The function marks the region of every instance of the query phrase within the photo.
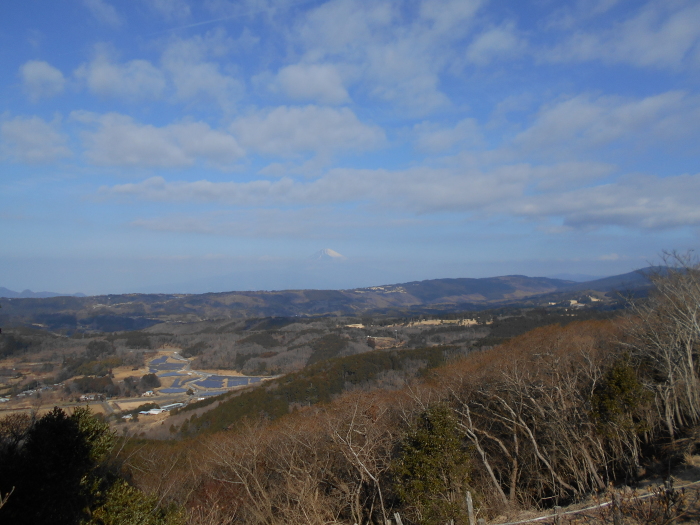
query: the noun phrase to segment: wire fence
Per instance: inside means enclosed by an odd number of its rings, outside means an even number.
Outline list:
[[[606,508],[616,503],[619,511],[620,499],[614,499],[620,495],[618,494],[611,500],[587,507],[568,511],[563,511],[561,507],[555,507],[555,513],[519,521],[500,523],[493,523],[488,525],[518,525],[543,521],[551,521],[556,525],[560,525],[565,517],[569,516],[584,515],[589,512]],[[687,488],[700,485],[700,480],[689,483],[679,486],[675,486],[670,482],[666,482],[665,487],[658,492],[652,492],[642,495],[635,495],[630,497],[629,501],[637,502],[654,497],[659,497],[663,493],[670,494],[679,491],[683,491]],[[469,519],[470,525],[487,525],[484,519],[475,520],[470,493],[467,493],[467,502],[469,513]],[[396,525],[403,525],[400,514],[395,512],[394,517]],[[618,519],[613,519],[614,523],[618,524]],[[391,520],[386,520],[389,525]],[[589,519],[593,516],[585,516]]]
[[[614,500],[610,500],[596,505],[584,508],[567,511],[562,511],[560,507],[555,507],[555,513],[520,521],[489,524],[492,525],[517,525],[534,522],[550,520],[556,522],[566,516],[581,514],[603,508],[613,505]],[[679,486],[667,486],[665,490],[680,490],[700,484],[700,480]],[[658,496],[658,493],[652,492],[647,494],[635,496],[631,498],[636,501]],[[486,521],[479,520],[483,525]]]

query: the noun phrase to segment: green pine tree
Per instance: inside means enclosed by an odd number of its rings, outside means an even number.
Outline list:
[[[399,455],[392,468],[396,493],[404,504],[406,509],[416,522],[427,525],[434,524],[443,524],[453,519],[456,523],[466,522],[466,513],[464,496],[469,482],[469,456],[464,447],[456,425],[456,421],[449,407],[444,405],[438,405],[428,409],[419,416],[402,441]]]

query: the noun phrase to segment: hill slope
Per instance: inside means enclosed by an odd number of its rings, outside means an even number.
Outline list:
[[[521,304],[538,305],[554,294],[557,301],[576,297],[582,293],[597,292],[602,296],[613,291],[643,290],[650,285],[645,275],[649,269],[637,272],[581,283],[564,280],[516,275],[476,279],[470,278],[438,279],[346,290],[296,290],[208,293],[195,295],[175,294],[131,294],[83,297],[17,298],[5,300],[0,315],[0,323],[30,323],[54,330],[86,330],[111,331],[140,329],[162,322],[194,322],[207,319],[246,318],[254,317],[338,315],[360,315],[366,312],[403,312],[413,315],[422,311],[462,311]]]

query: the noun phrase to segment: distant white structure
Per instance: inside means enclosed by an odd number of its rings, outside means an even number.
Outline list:
[[[155,408],[145,411],[140,411],[139,414],[144,415],[158,415],[165,411],[164,409],[160,408]]]
[[[185,406],[185,403],[175,403],[171,404],[162,406],[162,410],[167,411],[174,410],[172,409],[183,407]]]

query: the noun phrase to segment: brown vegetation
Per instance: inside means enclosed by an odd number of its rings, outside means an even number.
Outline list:
[[[610,321],[590,321],[539,328],[502,345],[452,362],[400,390],[347,393],[331,403],[307,408],[275,421],[251,420],[238,429],[172,445],[182,455],[165,470],[160,463],[143,459],[165,445],[146,444],[131,458],[138,480],[147,491],[157,491],[187,507],[192,524],[227,523],[383,523],[399,510],[405,523],[439,523],[434,516],[452,516],[456,523],[464,523],[464,495],[468,489],[474,496],[481,518],[525,508],[541,508],[579,501],[618,482],[634,483],[650,456],[663,454],[663,446],[698,422],[698,311],[700,304],[697,267],[677,257],[680,266],[652,277],[658,289],[646,302],[634,305],[630,316]],[[453,425],[468,458],[466,478],[447,490],[442,512],[426,513],[437,500],[420,505],[402,498],[396,466],[407,436],[416,436],[432,407],[447,406],[453,415],[440,424]],[[410,453],[426,456],[412,465],[412,476],[434,479],[433,468],[445,473],[451,468],[420,440],[414,440]]]
[[[683,454],[696,454],[700,439],[687,433],[700,422],[700,368],[698,364],[700,329],[700,266],[685,256],[671,255],[667,269],[650,277],[657,287],[646,301],[635,303],[624,318],[602,321],[593,320],[538,328],[491,349],[476,351],[410,381],[401,389],[346,392],[330,402],[296,408],[295,412],[271,421],[263,417],[247,419],[228,430],[167,443],[133,442],[125,444],[126,466],[138,487],[159,500],[185,506],[192,525],[235,524],[385,524],[398,510],[404,523],[467,523],[465,497],[468,490],[473,495],[478,517],[489,518],[523,509],[541,509],[585,500],[617,483],[634,484],[644,470],[662,459],[667,465]],[[335,335],[315,350],[336,356],[345,341]],[[651,510],[640,505],[638,515],[657,516],[646,523],[666,523]]]

